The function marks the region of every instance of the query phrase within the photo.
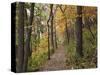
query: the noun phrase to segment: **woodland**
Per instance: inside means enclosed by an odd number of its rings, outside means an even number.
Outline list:
[[[96,7],[88,6],[79,6],[71,5],[55,4],[51,4],[33,3],[29,3],[17,2],[16,5],[16,18],[15,16],[16,24],[16,72],[26,72],[45,71],[64,70],[79,69],[96,68],[97,66],[97,9]]]

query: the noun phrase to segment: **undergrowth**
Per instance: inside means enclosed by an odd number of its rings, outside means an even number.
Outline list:
[[[29,58],[28,65],[28,70],[31,71],[38,71],[40,67],[44,62],[45,64],[46,59],[47,61],[48,55],[48,45],[47,47],[48,43],[47,45],[47,39],[43,38],[40,40],[39,48],[38,46],[37,49],[37,50],[32,52],[32,56]],[[34,49],[33,48],[33,50],[34,50]]]
[[[96,29],[94,28],[92,28],[92,31],[95,36],[95,39],[92,38],[94,37],[92,37],[90,32],[85,28],[83,30],[83,55],[85,56],[81,57],[77,56],[76,51],[76,44],[75,39],[72,39],[71,37],[69,44],[67,44],[69,43],[65,44],[66,56],[67,60],[66,58],[66,65],[69,65],[71,67],[69,68],[76,69],[91,68],[96,68],[97,66],[97,42]]]

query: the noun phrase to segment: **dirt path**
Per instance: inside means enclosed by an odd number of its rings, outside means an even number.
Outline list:
[[[66,62],[65,51],[63,46],[59,46],[59,47],[51,57],[51,59],[46,62],[40,69],[40,71],[48,71],[59,70],[63,70],[67,69],[66,66]]]

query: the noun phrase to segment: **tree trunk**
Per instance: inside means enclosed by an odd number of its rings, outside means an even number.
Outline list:
[[[23,72],[23,68],[21,67],[23,67],[24,55],[24,3],[19,3],[18,6],[19,13],[18,14],[18,59],[17,68],[17,72]]]
[[[65,28],[66,36],[68,44],[69,44],[69,34],[67,24],[67,23],[66,21]]]
[[[48,32],[48,60],[50,60],[50,27],[49,22],[51,18],[51,10],[50,12],[49,19],[47,20]]]
[[[49,28],[50,28],[48,23],[49,21],[48,19],[47,23],[48,27],[48,60],[50,60],[50,32]],[[50,17],[50,16],[49,15],[49,17]]]
[[[82,40],[82,6],[77,6],[77,13],[78,17],[76,19],[76,51],[78,56],[82,57],[83,55]]]
[[[23,70],[26,71],[27,71],[28,59],[29,55],[30,57],[32,52],[30,46],[31,48],[30,44],[31,38],[32,27],[27,27],[26,36],[25,48],[24,53],[25,54],[24,57],[24,63]],[[33,4],[35,3],[31,4],[31,8],[30,13],[29,23],[28,26],[32,26],[32,24],[34,16],[34,8],[35,4]]]
[[[66,20],[65,28],[66,40],[67,38],[66,43],[67,41],[69,45],[69,40],[70,38],[67,25],[67,18],[65,18]],[[60,5],[59,7],[64,16],[66,16],[65,13],[65,9],[66,9],[65,7],[64,11]]]
[[[55,28],[55,33],[54,31],[55,37],[55,44],[56,50],[58,48],[57,41],[56,30],[56,26]]]
[[[53,4],[50,5],[51,15],[51,39],[52,51],[54,54],[54,41],[53,36],[54,38],[53,34],[53,30],[54,32],[53,27],[53,17],[54,19],[53,14]]]

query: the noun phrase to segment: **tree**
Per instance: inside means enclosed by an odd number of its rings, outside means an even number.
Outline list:
[[[18,11],[19,9],[18,18],[18,59],[17,68],[17,72],[23,72],[23,68],[21,67],[23,67],[24,55],[24,3],[21,3],[21,1],[18,5]]]
[[[49,18],[47,22],[48,30],[48,60],[50,60],[50,29],[49,31],[50,26],[49,25],[50,16],[49,14]]]
[[[55,49],[59,48],[58,47],[57,42],[57,33],[56,28],[57,24],[56,26],[56,21],[55,17],[54,18],[54,41]],[[54,13],[53,11],[53,16],[56,16],[55,15],[58,7],[58,4],[55,8]]]
[[[52,51],[54,54],[54,41],[53,36],[54,38],[53,31],[54,33],[53,21],[54,17],[53,16],[53,4],[51,4],[50,7],[51,13],[50,11],[51,15],[51,39]]]
[[[68,29],[67,23],[67,19],[65,13],[65,11],[67,7],[65,7],[64,11],[60,5],[59,7],[60,9],[63,14],[63,16],[64,16],[66,21],[65,25],[65,29],[66,37],[69,45],[69,38],[70,40]]]
[[[82,41],[82,6],[77,6],[77,15],[78,15],[76,19],[76,51],[79,57],[80,55],[82,58],[83,54]]]
[[[55,42],[55,46],[57,50],[58,47],[57,42],[57,38],[56,34],[57,36],[56,31],[56,25],[54,28],[54,32],[55,40],[54,38]]]
[[[32,24],[34,16],[34,8],[35,4],[33,2],[31,5],[30,14],[29,21],[28,25],[29,27],[27,27],[26,32],[26,40],[25,44],[24,57],[24,63],[23,70],[26,71],[27,71],[28,59],[29,55],[30,57],[32,52],[30,47],[32,46],[30,46],[31,38],[32,27],[29,26],[32,26]]]
[[[49,23],[51,19],[52,11],[52,6],[50,6],[50,10],[51,8],[49,18],[47,21],[48,31],[48,60],[50,60],[50,27]]]

